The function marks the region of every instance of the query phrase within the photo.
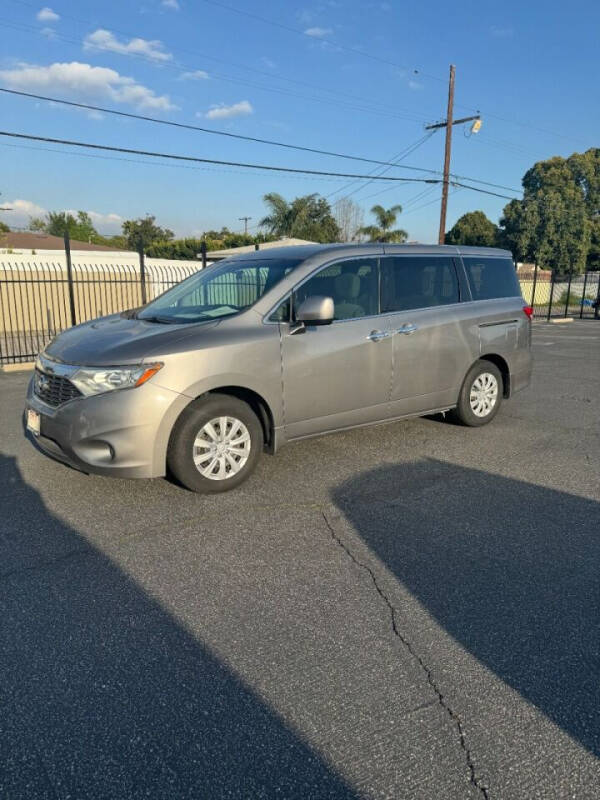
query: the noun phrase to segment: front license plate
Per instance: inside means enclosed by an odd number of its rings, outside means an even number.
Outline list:
[[[40,434],[40,427],[41,417],[39,413],[32,409],[27,409],[27,429],[37,436],[41,435]]]

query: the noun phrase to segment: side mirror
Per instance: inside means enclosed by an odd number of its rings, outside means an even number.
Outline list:
[[[301,304],[296,313],[296,322],[312,325],[324,325],[331,324],[334,318],[334,300],[330,297],[316,295],[307,297]]]

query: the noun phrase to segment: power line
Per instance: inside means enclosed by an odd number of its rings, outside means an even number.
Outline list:
[[[44,95],[0,87],[0,92],[11,95],[50,102],[87,110],[178,128],[223,136],[236,139],[313,153],[323,155],[374,164],[379,166],[390,167],[397,166],[402,169],[436,175],[442,174],[439,170],[435,170],[401,164],[397,162],[410,154],[430,137],[431,133],[426,134],[418,140],[406,148],[391,161],[384,161],[376,159],[331,151],[243,135],[205,127],[133,113],[91,104],[82,103]],[[451,173],[452,177],[518,193],[522,191],[493,183]]]
[[[184,155],[149,151],[70,140],[4,131],[0,131],[0,136],[4,136],[19,139],[44,142],[91,149],[170,159],[182,161],[214,164],[237,167],[322,176],[328,176],[350,178],[367,178],[371,176],[352,173],[340,173],[328,171],[306,169],[221,160]],[[383,178],[373,178],[378,180],[421,183],[438,183],[437,179],[409,178],[394,176],[390,176]]]
[[[331,151],[256,137],[248,136],[215,129],[207,128],[189,123],[182,123],[170,120],[166,120],[150,116],[117,110],[91,104],[78,102],[12,89],[0,87],[2,93],[55,103],[77,108],[99,112],[169,126],[253,142],[340,158],[391,167],[393,163],[375,159]],[[428,171],[421,168],[406,166],[402,168],[420,171]],[[422,138],[428,139],[428,135]]]
[[[401,156],[394,160],[393,166],[398,166],[401,160],[402,160],[413,152],[427,141],[433,135],[433,131],[421,137],[423,138],[407,149]],[[392,166],[387,167],[378,171],[373,177],[357,187],[348,194],[348,197],[365,188],[372,183],[374,179],[388,173]]]
[[[415,149],[425,142],[429,138],[431,134],[425,134],[412,144],[408,146],[392,157],[389,162],[380,162],[380,166],[387,166],[388,170],[374,169],[369,173],[369,176],[389,171],[392,166],[400,166],[400,162]],[[327,200],[335,194],[345,192],[346,189],[361,181],[354,180],[335,190],[326,196]],[[402,168],[412,169],[407,167],[402,164]],[[414,168],[420,172],[422,168]],[[352,194],[359,189],[356,189],[349,194]]]
[[[157,160],[155,161],[142,159],[126,158],[96,153],[89,153],[62,149],[21,144],[13,144],[6,142],[0,142],[0,146],[4,147],[62,154],[72,157],[106,160],[143,165],[147,167],[161,167],[171,169],[189,170],[205,172],[212,172],[222,174],[235,174],[245,176],[260,174],[271,174],[258,169],[252,173],[246,170],[225,167],[193,166],[189,164],[175,163],[165,163]],[[313,177],[308,175],[286,174],[282,173],[280,177],[290,180],[314,181]],[[342,179],[334,177],[322,177],[322,181],[334,182]]]
[[[169,153],[164,153],[92,143],[4,131],[0,131],[0,135],[20,140],[36,141],[112,152],[116,152],[158,158],[172,159],[177,161],[190,162],[255,169],[270,171],[331,177],[365,179],[411,183],[418,183],[437,184],[443,182],[439,179],[427,178],[407,178],[396,176],[381,176],[361,175],[353,173],[340,173],[328,171],[255,164],[243,162],[235,162]],[[511,200],[516,199],[511,197],[453,181],[453,185],[479,192]]]

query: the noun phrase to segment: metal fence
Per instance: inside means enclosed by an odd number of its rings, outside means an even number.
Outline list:
[[[600,314],[600,271],[588,271],[582,274],[573,274],[560,278],[547,271],[539,269],[537,265],[530,270],[518,273],[524,300],[533,307],[535,319],[549,319],[559,317],[594,318]]]
[[[52,256],[0,254],[0,364],[32,361],[55,335],[72,326],[98,317],[137,307],[154,298],[201,268],[201,264],[194,262],[168,262],[161,259],[145,259],[141,256],[120,257],[97,253],[71,258],[69,253]]]
[[[143,253],[122,256],[94,253],[71,257],[68,248],[65,253],[51,256],[0,254],[0,364],[32,361],[56,334],[72,326],[98,317],[143,305],[197,271],[202,265],[197,262],[177,262],[144,258]],[[573,316],[581,319],[598,317],[600,313],[600,270],[559,278],[536,267],[519,272],[519,278],[524,300],[534,308],[534,317],[538,319]],[[210,296],[198,297],[198,302],[218,302],[244,305],[253,301],[260,295],[265,278],[260,267],[249,268],[238,275],[237,283],[215,281],[209,290]]]

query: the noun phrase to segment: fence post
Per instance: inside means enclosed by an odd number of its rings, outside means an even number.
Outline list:
[[[142,305],[146,305],[147,301],[146,282],[145,261],[143,243],[140,238],[138,245],[139,264],[140,272],[140,279],[141,293]]]
[[[74,326],[77,324],[76,319],[76,314],[74,293],[72,267],[70,244],[70,238],[68,229],[65,229],[64,236],[64,246],[66,258],[67,277],[71,325]]]
[[[201,251],[202,269],[205,269],[207,265],[207,247],[206,242],[207,241],[203,240],[200,247]]]
[[[572,275],[572,268],[569,274],[569,279],[567,291],[567,295],[565,307],[564,317],[566,318],[568,313],[570,298],[571,291]]]
[[[551,317],[554,290],[555,280],[555,274],[554,270],[552,271],[551,282],[550,295],[548,307],[547,317],[547,321],[549,321]]]
[[[584,302],[586,298],[587,279],[588,275],[587,268],[584,273],[584,283],[582,292],[582,296],[580,306],[580,319],[584,318],[583,317]]]
[[[534,310],[535,315],[535,297],[537,281],[538,271],[538,266],[537,261],[534,266],[534,273],[532,289],[531,302],[530,304]]]

